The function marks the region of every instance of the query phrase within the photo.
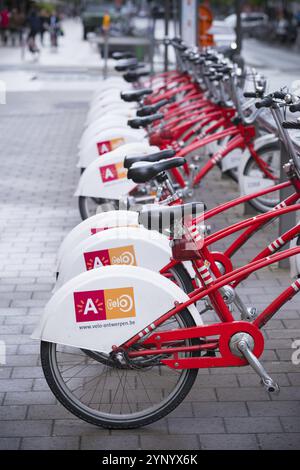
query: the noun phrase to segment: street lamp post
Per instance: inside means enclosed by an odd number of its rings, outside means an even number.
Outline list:
[[[170,0],[166,0],[165,3],[165,37],[167,38],[169,34],[169,30],[170,14],[171,5],[170,4]],[[168,61],[169,63],[168,56],[168,45],[169,44],[165,43],[164,58],[164,70],[165,72],[168,71]]]
[[[242,33],[241,14],[241,0],[235,0],[235,4],[236,22],[236,38],[237,50],[238,54],[240,54],[242,50]]]

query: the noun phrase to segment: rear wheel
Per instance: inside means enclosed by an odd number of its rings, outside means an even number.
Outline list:
[[[45,377],[50,388],[57,398],[67,409],[80,418],[95,425],[112,429],[128,429],[147,425],[162,418],[176,408],[186,396],[193,385],[197,375],[198,369],[175,370],[163,365],[158,357],[148,357],[146,362],[120,368],[113,364],[106,365],[79,349],[47,342],[41,342],[41,360]],[[161,325],[156,331],[183,328],[195,326],[194,320],[188,310],[184,310]],[[199,339],[182,341],[180,345],[199,344]],[[199,354],[198,353],[180,353],[180,357],[191,357]]]

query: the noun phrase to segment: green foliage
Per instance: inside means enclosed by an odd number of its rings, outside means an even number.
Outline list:
[[[40,10],[44,10],[48,12],[50,14],[54,12],[55,8],[56,7],[52,4],[48,2],[40,1],[36,1],[38,2],[35,2],[37,6]]]

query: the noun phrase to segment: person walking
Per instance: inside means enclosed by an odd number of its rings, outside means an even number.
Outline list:
[[[50,15],[49,24],[50,38],[51,42],[51,46],[55,51],[58,47],[58,37],[61,33],[61,29],[60,20],[56,12],[52,12],[54,13]]]
[[[12,9],[9,19],[9,29],[11,45],[14,46],[15,46],[17,41],[19,37],[18,32],[18,12],[16,8]]]
[[[39,32],[40,34],[41,27],[40,23],[40,19],[38,15],[36,10],[33,9],[30,13],[28,17],[27,21],[29,28],[29,32],[27,40],[28,47],[31,53],[35,54],[39,52],[39,50],[36,44],[36,37]]]
[[[44,46],[44,36],[45,32],[49,30],[49,16],[46,10],[44,9],[42,9],[39,16],[40,22],[40,41],[42,46]]]
[[[1,34],[1,39],[3,44],[6,45],[7,43],[8,38],[9,18],[9,12],[7,8],[5,7],[1,10],[0,14],[0,18]]]

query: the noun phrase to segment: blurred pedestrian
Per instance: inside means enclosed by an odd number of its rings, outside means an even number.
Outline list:
[[[49,28],[50,36],[51,46],[54,50],[58,48],[58,38],[62,33],[61,27],[60,20],[55,10],[50,16],[49,21]]]
[[[39,50],[36,44],[36,37],[39,32],[40,34],[41,27],[40,23],[40,19],[38,15],[36,10],[33,9],[30,13],[28,17],[27,21],[29,28],[29,32],[27,40],[28,47],[31,53],[34,54],[39,52]]]
[[[44,9],[42,9],[39,16],[40,22],[40,38],[41,44],[43,47],[44,43],[44,36],[45,32],[49,30],[49,16],[48,12]]]
[[[9,12],[7,8],[5,6],[0,12],[0,19],[1,35],[1,39],[3,44],[5,45],[7,44],[9,28]]]
[[[12,46],[15,46],[17,42],[21,45],[21,36],[24,25],[24,21],[25,19],[23,14],[19,12],[15,7],[11,12],[9,19],[9,26],[10,38]]]

